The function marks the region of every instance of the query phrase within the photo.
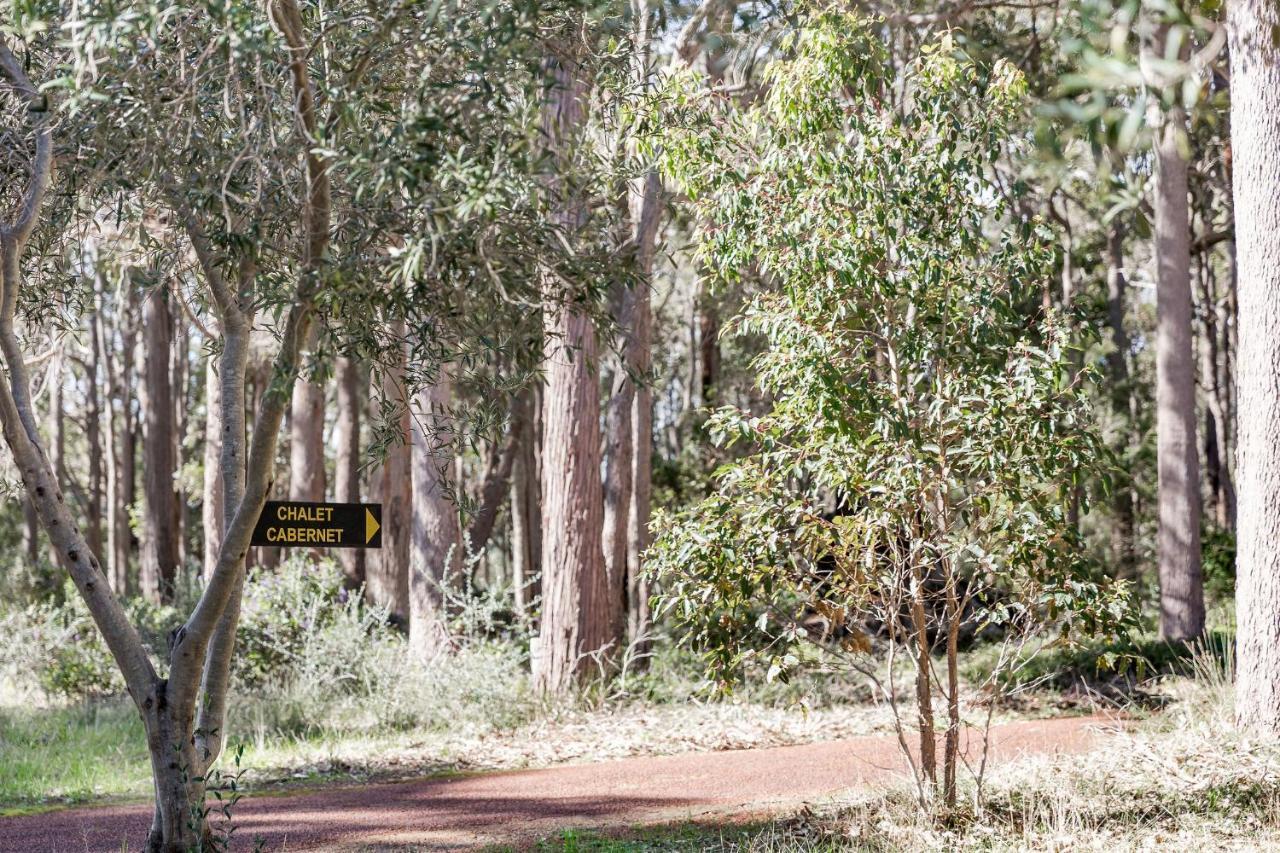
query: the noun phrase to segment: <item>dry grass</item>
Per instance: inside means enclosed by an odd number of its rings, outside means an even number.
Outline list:
[[[1081,756],[1040,757],[1002,766],[992,772],[981,809],[970,804],[938,823],[918,815],[906,790],[883,792],[765,826],[743,838],[714,848],[749,851],[900,850],[1015,851],[1280,850],[1280,741],[1236,730],[1231,711],[1231,671],[1210,654],[1198,654],[1189,673],[1150,686],[1168,698],[1167,709],[1106,737],[1095,751]]]

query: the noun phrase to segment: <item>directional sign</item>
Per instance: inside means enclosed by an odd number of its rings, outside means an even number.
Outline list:
[[[259,546],[329,548],[381,548],[381,504],[299,502],[289,501],[267,501],[254,531],[251,545]]]

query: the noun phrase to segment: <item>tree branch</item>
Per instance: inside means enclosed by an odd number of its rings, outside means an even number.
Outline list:
[[[51,177],[52,167],[52,133],[47,106],[0,33],[0,71],[9,80],[12,87],[27,103],[29,113],[34,115],[33,123],[36,133],[34,158],[30,178],[17,214],[13,222],[0,228],[14,238],[16,251],[20,251],[31,235]]]

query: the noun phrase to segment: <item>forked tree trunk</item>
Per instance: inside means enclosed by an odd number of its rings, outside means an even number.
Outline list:
[[[1280,734],[1280,548],[1280,446],[1275,437],[1280,418],[1280,254],[1280,51],[1274,35],[1280,31],[1280,7],[1272,0],[1233,0],[1228,6],[1232,91],[1231,112],[1235,230],[1238,265],[1239,331],[1237,365],[1238,447],[1237,590],[1237,665],[1236,712],[1241,723]]]
[[[151,602],[172,602],[179,553],[177,538],[179,527],[179,507],[174,485],[176,466],[175,445],[173,440],[174,412],[170,351],[173,341],[173,319],[167,291],[158,288],[145,296],[142,325],[144,334],[142,381],[139,386],[139,399],[145,437],[143,476],[146,511],[143,515],[141,577],[142,592]]]
[[[1196,390],[1190,262],[1187,162],[1178,145],[1184,122],[1180,109],[1169,113],[1156,141],[1155,222],[1157,274],[1157,354],[1158,545],[1160,592],[1160,633],[1164,639],[1176,641],[1191,639],[1203,632],[1205,620],[1200,550],[1201,509],[1199,460],[1196,439]]]
[[[534,659],[534,680],[539,691],[568,692],[592,666],[591,655],[609,654],[610,628],[602,544],[603,500],[600,476],[601,452],[597,337],[591,317],[560,297],[558,279],[546,277],[546,380],[543,407],[542,512],[542,614],[538,652]],[[560,154],[576,141],[584,121],[585,81],[579,58],[567,49],[548,60],[548,87],[544,106],[544,126],[552,151]],[[567,182],[556,186],[559,223],[571,241],[584,222],[585,208]]]
[[[360,503],[360,466],[361,462],[360,419],[361,398],[360,389],[360,367],[354,360],[344,357],[337,360],[335,374],[337,412],[334,431],[335,457],[334,495],[337,502]],[[365,550],[350,548],[339,550],[339,557],[347,584],[354,588],[362,586],[366,579]]]
[[[429,659],[447,648],[448,642],[444,593],[450,580],[458,577],[462,570],[461,538],[457,508],[447,495],[447,473],[454,459],[451,415],[452,393],[451,366],[441,365],[435,381],[416,392],[411,422],[412,517],[409,569],[409,633],[410,651],[419,660]]]

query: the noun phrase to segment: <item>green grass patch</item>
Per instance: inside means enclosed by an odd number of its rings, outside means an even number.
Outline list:
[[[74,803],[105,797],[145,797],[151,793],[150,769],[142,724],[131,704],[119,701],[85,703],[67,707],[0,707],[0,815],[36,810],[46,806]]]
[[[1206,654],[1220,662],[1226,661],[1232,653],[1235,637],[1227,631],[1216,630],[1197,641],[1172,643],[1149,634],[1133,635],[1113,642],[1052,646],[1031,650],[1000,674],[999,681],[1007,690],[1031,686],[1064,690],[1084,684],[1094,686],[1101,682],[1111,683],[1123,681],[1133,684],[1159,675],[1190,675],[1197,664],[1197,657]],[[994,646],[973,648],[962,660],[962,675],[972,683],[982,682],[993,665],[999,650]]]

